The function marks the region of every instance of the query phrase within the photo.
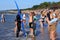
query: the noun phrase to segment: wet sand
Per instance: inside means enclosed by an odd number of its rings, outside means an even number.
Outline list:
[[[13,30],[15,26],[14,22],[9,22],[1,23],[0,21],[0,40],[32,40],[32,38],[21,36],[18,38],[15,37],[14,30]],[[49,40],[48,31],[47,32],[47,27],[44,27],[44,29],[45,31],[43,36],[39,30],[39,28],[36,29],[36,35],[35,39],[38,40]],[[60,40],[60,22],[59,20],[57,27],[57,31],[56,29],[57,33],[57,40]],[[26,32],[28,30],[26,27]],[[34,39],[34,38],[33,37],[33,39]]]

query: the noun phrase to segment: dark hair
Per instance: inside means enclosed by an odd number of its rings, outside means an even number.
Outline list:
[[[43,11],[40,12],[43,13]]]
[[[35,12],[33,12],[33,16],[35,16]]]
[[[31,13],[34,17],[35,13],[35,12],[31,12]]]

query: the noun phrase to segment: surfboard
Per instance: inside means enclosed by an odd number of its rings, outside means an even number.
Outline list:
[[[21,11],[18,6],[17,2],[14,0],[16,6],[18,11],[18,14],[16,15],[20,15],[20,19],[22,20],[23,15],[22,15]],[[25,23],[21,22],[21,26],[23,33],[24,31],[24,37],[26,34],[25,35],[26,32],[25,31],[24,24]]]
[[[51,20],[50,23],[51,24],[52,24],[58,21],[58,18],[55,18]]]

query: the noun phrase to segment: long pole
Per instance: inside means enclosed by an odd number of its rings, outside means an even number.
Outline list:
[[[18,11],[18,14],[20,14],[20,10],[16,1],[14,0],[16,6]]]
[[[20,15],[21,20],[22,18],[22,16],[20,12],[21,12],[21,11],[18,6],[17,2],[14,0],[15,3],[18,11],[18,15]],[[24,24],[25,23],[21,22],[22,29],[24,33],[24,36],[27,36],[25,34],[26,32],[24,28]]]

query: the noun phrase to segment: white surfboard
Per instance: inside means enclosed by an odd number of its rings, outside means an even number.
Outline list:
[[[58,21],[58,18],[55,18],[51,20],[50,23],[51,24],[56,23],[54,22]]]

